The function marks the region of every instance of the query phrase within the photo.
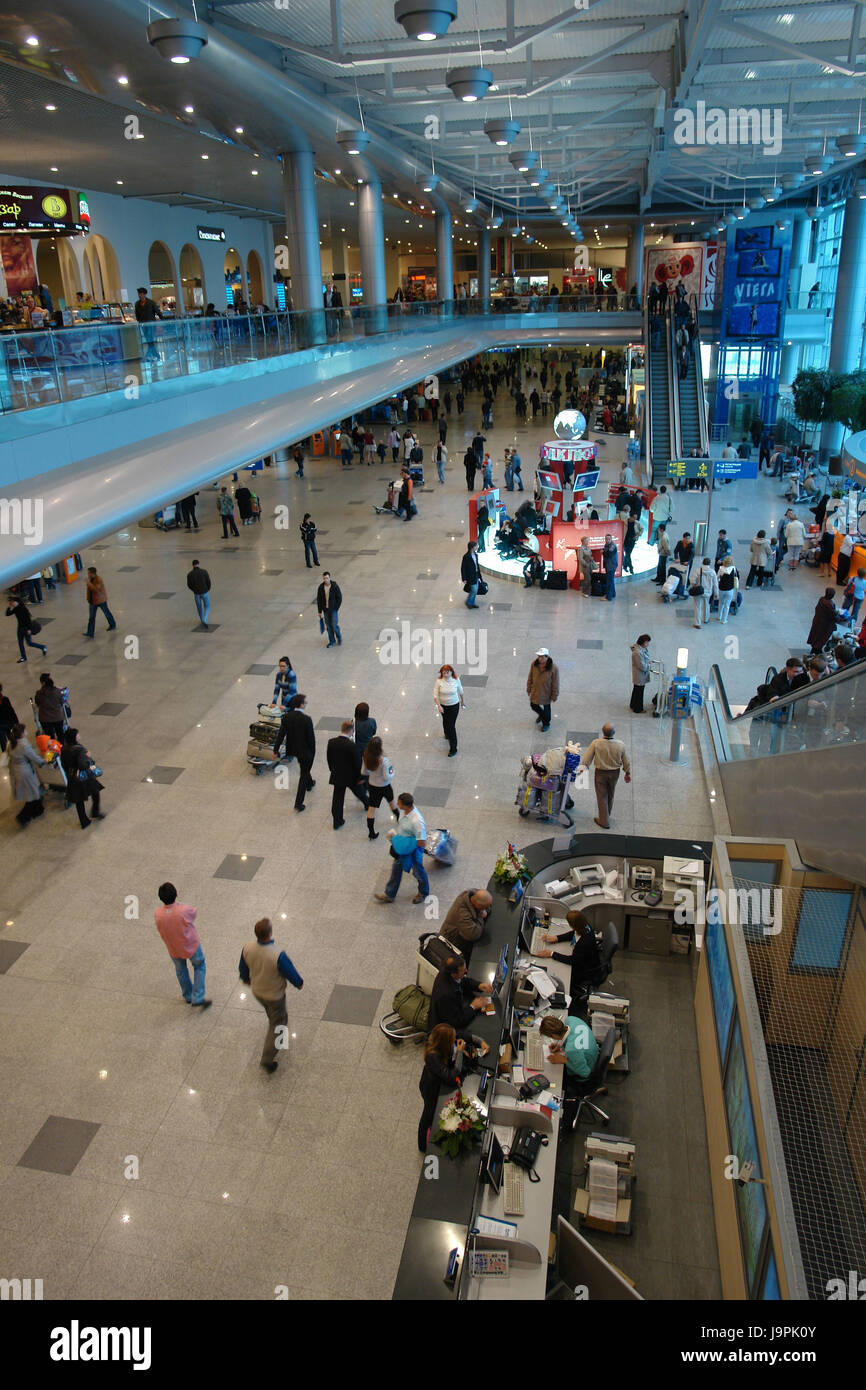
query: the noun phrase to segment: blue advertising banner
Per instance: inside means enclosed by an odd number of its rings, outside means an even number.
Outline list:
[[[749,397],[765,427],[775,424],[784,318],[783,308],[790,267],[791,227],[781,229],[770,217],[765,223],[732,229],[728,236],[723,288],[717,387],[713,416],[714,428],[727,426],[731,410],[730,401]],[[718,476],[754,477],[757,473],[744,470],[725,476],[717,465]]]

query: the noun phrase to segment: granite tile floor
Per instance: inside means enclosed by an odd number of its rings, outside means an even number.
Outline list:
[[[198,536],[133,526],[83,553],[85,565],[97,559],[120,631],[85,641],[82,581],[45,594],[49,654],[21,669],[9,631],[0,676],[18,714],[26,715],[39,672],[61,666],[82,740],[103,769],[105,819],[83,832],[56,792],[46,792],[46,816],[20,831],[8,795],[0,819],[3,868],[0,893],[0,1153],[0,1245],[10,1274],[44,1277],[46,1298],[270,1299],[280,1283],[296,1298],[389,1298],[417,1182],[418,1051],[389,1046],[376,1025],[397,989],[414,979],[416,935],[431,924],[405,884],[392,910],[374,901],[389,872],[386,838],[368,841],[361,806],[348,796],[345,827],[332,831],[325,745],[334,723],[366,698],[395,767],[397,789],[434,788],[445,805],[419,805],[430,826],[446,825],[460,841],[456,866],[431,872],[432,909],[442,915],[459,890],[485,883],[508,838],[522,844],[550,833],[546,826],[517,819],[513,804],[521,757],[614,720],[634,763],[634,780],[616,791],[615,822],[619,831],[708,837],[714,826],[696,738],[688,734],[681,763],[669,764],[667,729],[629,711],[629,645],[644,629],[670,669],[684,626],[648,583],[621,585],[615,604],[493,581],[487,606],[467,614],[458,570],[468,523],[461,455],[479,420],[478,401],[470,399],[465,414],[449,419],[447,484],[421,496],[414,525],[374,513],[393,465],[342,471],[338,460],[309,460],[305,480],[284,463],[257,476],[264,521],[224,545],[209,488],[200,491]],[[713,1297],[717,1289],[701,1115],[693,1102],[696,1056],[686,973],[676,979],[676,1051],[693,1215],[677,1249],[664,1245],[676,1214],[665,1160],[651,1156],[651,1126],[639,1170],[648,1177],[629,1270],[648,1296]],[[747,700],[767,666],[804,639],[821,584],[803,571],[772,593],[751,592],[725,635],[714,623],[687,638],[696,670],[721,661],[733,700]],[[316,784],[302,817],[292,810],[297,769],[255,778],[244,760],[249,728],[282,654],[289,652],[317,732]],[[648,1069],[628,1078],[616,1111],[636,1126],[674,1110],[670,1039],[669,995],[658,983],[681,964],[639,960],[626,967]],[[272,1077],[258,1067],[265,1016],[236,975],[240,948],[265,914],[305,979],[302,992],[289,991],[290,1048]],[[431,695],[437,657],[384,664],[383,632],[408,620],[413,628],[474,634],[479,660],[468,666],[458,759],[449,760]],[[167,878],[198,908],[211,1010],[187,1009],[153,920],[157,886]],[[309,508],[320,525],[319,556],[343,588],[342,647],[326,649],[299,536],[267,524],[275,504],[289,503],[294,527]],[[549,734],[540,737],[524,694],[527,669],[538,646],[548,646],[561,664],[562,686]],[[763,478],[718,490],[714,503],[742,513],[727,529],[744,533],[780,515],[779,483]],[[499,482],[503,447],[519,444],[527,480],[545,422],[518,424],[501,392],[488,442]],[[185,577],[196,556],[213,581],[211,633],[200,641]],[[18,1166],[50,1120],[54,1171]],[[707,495],[676,493],[676,533],[693,528]],[[601,439],[602,486],[619,470],[624,442]],[[589,790],[576,794],[576,828],[593,830],[594,798]],[[355,545],[362,508],[369,510],[362,551]],[[418,430],[429,460],[435,427]]]

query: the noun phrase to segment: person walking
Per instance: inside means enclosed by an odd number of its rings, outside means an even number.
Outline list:
[[[650,680],[650,667],[649,646],[651,639],[650,634],[641,634],[631,648],[632,688],[630,703],[630,709],[636,713],[644,712],[644,697],[645,689]]]
[[[199,529],[196,514],[197,499],[198,493],[194,493],[182,499],[181,506],[182,518],[185,523],[185,527],[188,532],[192,529]]]
[[[368,837],[373,840],[379,837],[375,829],[375,814],[383,799],[387,800],[394,816],[398,816],[392,789],[394,770],[392,765],[384,753],[381,736],[373,735],[363,752],[362,762],[368,785],[367,822]]]
[[[230,530],[233,537],[239,537],[239,532],[234,517],[234,500],[225,486],[223,487],[217,500],[217,506],[222,521],[223,539],[227,538]]]
[[[245,526],[252,524],[253,513],[252,494],[250,489],[244,484],[236,489],[235,496],[241,521]]]
[[[547,648],[542,648],[537,651],[528,673],[526,688],[531,708],[537,716],[536,721],[541,727],[541,732],[545,732],[549,729],[551,721],[551,706],[558,699],[559,689],[559,672]]]
[[[33,619],[29,610],[20,599],[10,599],[7,604],[6,615],[15,617],[17,625],[17,637],[20,655],[17,664],[26,663],[25,644],[41,651],[44,656],[47,652],[47,647],[33,640],[35,636],[41,629],[41,625]]]
[[[319,563],[315,538],[317,533],[317,528],[309,513],[305,513],[299,529],[304,548],[306,567],[310,568],[314,566],[319,567]]]
[[[608,534],[605,538],[602,554],[602,565],[606,578],[606,592],[605,596],[607,601],[614,601],[616,596],[615,580],[618,563],[618,550],[612,536]]]
[[[442,1086],[460,1086],[462,1064],[466,1049],[466,1041],[457,1038],[454,1028],[447,1024],[439,1024],[428,1034],[424,1049],[424,1066],[418,1087],[424,1103],[418,1130],[418,1148],[420,1153],[426,1153],[428,1139],[435,1117]]]
[[[272,924],[269,918],[261,918],[254,926],[255,940],[243,946],[237,970],[243,983],[250,986],[253,996],[266,1012],[268,1022],[260,1064],[269,1074],[277,1070],[277,1051],[286,1049],[288,1041],[288,1018],[286,1006],[286,990],[289,983],[299,990],[303,989],[304,981],[285,951],[278,951],[274,941]]]
[[[412,477],[408,467],[403,469],[401,486],[396,514],[402,514],[405,521],[409,522],[417,508],[413,500],[413,493],[414,489]]]
[[[339,736],[328,741],[326,755],[330,776],[329,781],[333,788],[331,810],[334,831],[344,826],[344,801],[346,790],[351,791],[367,811],[367,796],[362,767],[362,754],[352,736],[354,727],[352,720],[343,720]]]
[[[193,594],[198,615],[202,625],[206,630],[209,626],[211,580],[208,572],[201,567],[198,560],[194,559],[190,570],[187,576],[187,586]]]
[[[67,781],[67,801],[75,806],[82,829],[88,828],[93,819],[101,820],[105,818],[100,809],[100,794],[104,787],[97,777],[88,751],[78,742],[78,729],[69,728],[65,731],[60,759]],[[90,818],[86,812],[85,807],[87,800],[91,801]]]
[[[757,582],[757,588],[761,588],[769,565],[771,549],[765,530],[760,529],[750,543],[750,567],[745,586],[748,590]]]
[[[613,805],[616,785],[619,779],[620,771],[624,772],[626,784],[631,782],[630,763],[623,743],[614,737],[615,727],[607,722],[602,728],[601,737],[591,741],[583,756],[582,766],[587,767],[594,765],[594,781],[599,815],[593,821],[601,828],[608,829]]]
[[[304,478],[304,468],[305,456],[302,448],[299,443],[294,449],[292,456],[296,466],[296,477]]]
[[[652,513],[654,525],[662,523],[667,527],[673,522],[673,504],[671,495],[668,491],[667,486],[662,484],[657,495],[652,504]]]
[[[492,469],[493,465],[488,453],[485,452],[482,464],[482,484],[483,488],[487,489],[492,487]]]
[[[866,569],[859,567],[856,574],[849,586],[850,598],[846,589],[844,604],[844,611],[853,628],[856,624],[863,601],[866,596]]]
[[[322,581],[317,590],[317,607],[320,619],[320,624],[324,623],[329,639],[327,646],[332,647],[336,644],[342,644],[338,615],[342,602],[342,595],[339,585],[332,581],[329,572],[323,572]]]
[[[720,624],[727,624],[730,610],[739,589],[739,579],[730,554],[723,562],[718,572],[717,577],[719,596],[719,611],[718,616]]]
[[[8,697],[4,694],[2,684],[0,684],[0,753],[5,752],[12,730],[20,723],[17,714]]]
[[[362,756],[370,741],[377,731],[377,723],[375,719],[370,717],[369,705],[365,702],[359,702],[355,707],[353,719],[353,738]]]
[[[374,894],[378,902],[391,904],[396,897],[404,872],[411,872],[416,878],[418,890],[412,900],[416,904],[424,901],[429,893],[429,883],[423,860],[423,852],[426,847],[426,823],[415,806],[413,795],[404,792],[397,797],[398,818],[396,826],[387,831],[392,841],[390,851],[393,861],[390,877],[383,893]]]
[[[294,806],[296,812],[305,811],[304,799],[306,791],[311,790],[316,784],[311,775],[316,749],[314,728],[311,718],[305,712],[306,696],[300,692],[291,698],[281,721],[274,744],[274,750],[278,757],[284,742],[287,755],[298,760],[299,768],[299,779]]]
[[[88,626],[84,636],[90,639],[94,639],[94,633],[97,609],[101,609],[106,617],[109,632],[115,630],[117,626],[115,619],[109,608],[104,582],[98,574],[96,567],[90,566],[87,571],[86,596],[89,608]]]
[[[185,1002],[193,1007],[207,1009],[213,1001],[205,997],[206,962],[200,938],[195,926],[198,910],[191,906],[177,903],[177,888],[171,882],[165,882],[158,888],[158,896],[162,905],[153,912],[156,926],[174,964],[179,985]],[[189,965],[193,967],[193,978],[190,982]]]
[[[469,608],[478,608],[476,600],[481,580],[476,541],[469,541],[464,555],[461,562],[461,575],[464,591],[468,594],[464,604]]]
[[[632,575],[634,574],[632,559],[632,553],[642,530],[639,518],[630,514],[625,526],[623,548],[623,573],[627,572]]]
[[[465,707],[464,693],[461,681],[457,676],[453,666],[446,664],[439,669],[438,676],[434,684],[433,695],[434,703],[442,719],[444,737],[449,741],[449,757],[456,756],[458,749],[456,730],[456,723],[460,709]]]
[[[43,732],[58,742],[62,740],[67,717],[65,703],[61,690],[57,687],[48,673],[44,673],[39,676],[40,686],[35,693],[34,700]]]
[[[714,566],[717,573],[727,557],[731,557],[733,548],[732,543],[729,539],[725,530],[720,530],[718,534]]]
[[[818,655],[830,639],[837,624],[844,616],[837,608],[835,602],[835,588],[827,587],[815,607],[812,623],[807,639],[812,655]]]
[[[16,816],[19,825],[24,826],[44,813],[44,807],[41,800],[42,792],[38,777],[38,768],[45,766],[45,759],[30,745],[24,724],[16,723],[9,731],[9,745],[8,762],[13,799],[23,803]]]
[[[288,656],[282,656],[279,660],[272,699],[272,704],[279,704],[285,710],[297,692],[297,676]]]
[[[718,600],[719,591],[716,573],[708,557],[704,556],[698,570],[688,591],[693,598],[694,610],[694,627],[700,629],[703,623],[709,623],[711,601]]]
[[[788,567],[790,571],[795,571],[799,564],[801,551],[805,541],[805,526],[798,516],[794,516],[787,524],[785,528],[785,538],[787,547],[790,552],[789,556]]]
[[[341,465],[344,469],[352,466],[352,460],[353,446],[351,433],[347,430],[342,430],[340,438],[340,449]]]
[[[464,455],[464,466],[467,483],[467,488],[470,493],[474,491],[475,485],[475,479],[478,466],[478,459],[473,448],[470,446],[466,451]]]
[[[448,452],[444,441],[440,441],[435,450],[435,457],[438,479],[441,485],[445,483],[445,468],[447,461]],[[445,424],[444,420],[440,423]]]

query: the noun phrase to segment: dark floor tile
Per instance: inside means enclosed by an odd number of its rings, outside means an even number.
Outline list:
[[[29,944],[0,937],[0,974],[5,974],[17,960],[27,949]]]
[[[167,600],[175,596],[174,591],[161,591],[156,593],[155,593],[150,596],[152,600]]]
[[[263,576],[274,577],[281,575],[284,571],[280,569],[265,569],[260,572]]]
[[[54,658],[51,663],[56,666],[76,666],[87,659],[84,655],[68,654],[60,658]]]
[[[415,787],[414,794],[416,804],[422,808],[422,815],[424,807],[443,807],[447,804],[452,788],[424,787]]]
[[[120,703],[105,702],[90,713],[94,716],[98,716],[115,717],[122,713],[129,705]]]
[[[488,684],[489,675],[461,675],[461,681],[464,687],[484,687]]]
[[[584,751],[595,737],[599,737],[599,733],[595,731],[584,731],[568,730],[566,735],[567,741],[579,743],[581,747]]]
[[[370,1027],[379,1012],[382,995],[381,990],[342,985],[335,985],[321,1018],[325,1022],[332,1022]]]
[[[341,726],[345,719],[349,718],[348,714],[343,716],[322,716],[316,723],[315,728],[320,730],[340,732]]]
[[[367,525],[362,525],[358,526],[346,527],[345,534],[350,535],[350,534],[359,535],[364,533],[368,529]]]
[[[157,784],[170,785],[176,781],[185,769],[179,767],[161,766],[157,765],[147,774],[143,780],[145,782]]]
[[[575,646],[579,649],[592,649],[594,650],[603,649],[604,645],[603,640],[597,639],[577,639]]]
[[[420,573],[416,575],[416,580],[427,581],[432,581],[438,579],[439,575],[438,572],[432,573],[428,573]]]
[[[209,635],[218,630],[221,625],[211,622],[206,628],[202,623],[190,630],[194,634]]]
[[[71,1175],[101,1126],[97,1123],[50,1115],[18,1162],[18,1166],[64,1175]]]
[[[126,573],[135,572],[141,567],[137,566],[122,566],[118,568],[118,573]]]
[[[513,606],[511,603],[503,602],[493,602],[486,605],[492,612],[508,612],[512,611]]]
[[[263,676],[272,674],[275,670],[275,663],[270,664],[253,664],[246,669],[243,674],[255,676]]]
[[[243,882],[251,881],[264,861],[262,857],[243,855],[231,854],[224,857],[220,865],[213,876],[217,878],[226,879]]]

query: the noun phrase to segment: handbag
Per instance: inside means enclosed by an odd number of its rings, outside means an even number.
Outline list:
[[[688,592],[691,597],[700,597],[703,593],[703,586],[694,584],[689,587]]]
[[[478,593],[482,595],[487,594],[489,587],[486,581],[479,579],[478,586]]]
[[[325,629],[325,625],[324,618],[320,613],[319,618],[320,633],[324,635]]]
[[[39,633],[42,629],[42,625],[37,621],[33,621],[30,627],[29,631],[29,635],[33,636]]]

